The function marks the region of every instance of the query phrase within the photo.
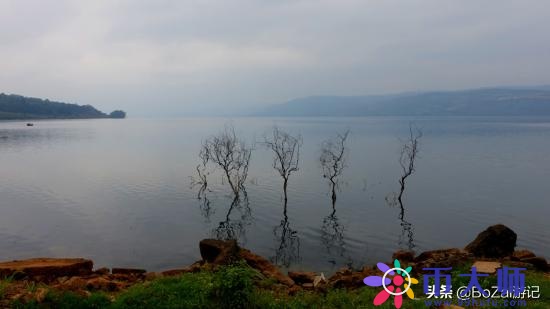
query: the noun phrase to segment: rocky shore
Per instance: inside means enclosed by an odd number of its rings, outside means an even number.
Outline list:
[[[102,268],[93,270],[93,261],[81,258],[72,259],[38,258],[0,263],[0,277],[8,283],[3,289],[0,305],[1,307],[15,300],[27,301],[34,300],[41,303],[49,290],[71,291],[83,296],[88,296],[95,291],[103,291],[115,299],[117,293],[125,290],[135,284],[149,281],[164,277],[176,276],[187,273],[214,270],[219,266],[237,263],[245,263],[266,278],[276,283],[271,288],[292,295],[302,290],[325,291],[330,288],[354,289],[364,287],[363,278],[372,275],[377,275],[379,271],[375,266],[366,266],[361,269],[344,268],[327,278],[321,273],[299,271],[284,273],[266,259],[246,249],[239,247],[235,240],[224,241],[212,239],[205,239],[199,242],[201,260],[183,268],[167,270],[162,272],[148,272],[143,269],[119,268]],[[445,267],[455,267],[472,262],[481,273],[493,273],[504,264],[548,273],[550,268],[545,258],[527,250],[516,250],[517,234],[504,225],[494,225],[482,232],[464,248],[454,248],[426,251],[417,255],[411,251],[399,251],[394,253],[390,262],[396,259],[412,267],[416,273],[422,273],[422,268]],[[30,285],[38,288],[29,289]]]

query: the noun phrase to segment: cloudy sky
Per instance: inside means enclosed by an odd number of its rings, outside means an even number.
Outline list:
[[[106,111],[121,107],[134,116],[180,115],[250,109],[309,95],[332,94],[347,95],[387,93],[416,90],[454,89],[500,85],[550,84],[550,1],[490,0],[479,1],[415,0],[221,0],[217,1],[113,0],[73,1],[57,0],[0,0],[0,92],[11,93],[93,105]]]

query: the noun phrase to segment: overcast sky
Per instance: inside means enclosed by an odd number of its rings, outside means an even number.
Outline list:
[[[550,1],[496,0],[473,1],[351,0],[254,0],[187,1],[137,0],[92,0],[88,1],[0,0],[0,91],[82,104],[91,104],[105,111],[122,108],[132,116],[184,115],[190,113],[255,108],[303,96],[326,94],[350,95],[387,93],[417,90],[456,89],[500,85],[550,84]]]

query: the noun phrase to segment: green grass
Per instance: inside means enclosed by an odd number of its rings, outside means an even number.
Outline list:
[[[6,290],[13,280],[13,277],[7,277],[3,279],[0,279],[0,300],[3,299],[5,294]]]
[[[273,280],[265,279],[256,271],[242,264],[226,267],[215,272],[205,271],[174,277],[161,278],[156,280],[136,285],[116,296],[116,300],[112,303],[105,294],[94,294],[90,297],[85,298],[72,293],[62,293],[50,292],[43,303],[33,301],[24,304],[19,302],[11,304],[16,308],[291,308],[376,308],[387,309],[394,308],[392,298],[380,307],[372,306],[372,300],[381,289],[366,287],[351,291],[331,289],[323,293],[308,292],[304,291],[292,296],[277,292],[277,285]],[[527,285],[540,285],[540,300],[528,300],[528,308],[550,308],[550,281],[544,274],[529,272],[526,279]],[[421,283],[414,286],[416,300],[405,299],[402,308],[407,309],[426,309]],[[458,274],[469,273],[469,265],[465,265],[452,270],[453,286],[467,285],[469,278],[459,277]],[[496,284],[496,278],[492,276],[481,280],[482,286],[490,286]]]
[[[9,286],[9,282],[2,280],[0,282],[0,298],[1,300],[4,296],[6,288]]]
[[[108,308],[112,305],[108,297],[99,293],[93,294],[89,297],[83,297],[71,292],[64,292],[62,293],[50,291],[42,303],[38,303],[34,300],[27,303],[23,303],[19,301],[12,302],[12,308],[51,308],[70,309],[74,308],[85,309]]]

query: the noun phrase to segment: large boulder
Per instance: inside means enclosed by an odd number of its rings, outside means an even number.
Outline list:
[[[225,265],[233,263],[239,259],[239,248],[235,240],[229,240],[225,241],[213,239],[205,239],[200,241],[199,245],[200,251],[201,256],[206,262],[218,265]]]
[[[7,277],[12,276],[24,278],[31,278],[38,281],[50,281],[58,277],[71,276],[88,275],[92,273],[93,266],[93,262],[90,260],[79,258],[62,259],[54,258],[36,258],[32,259],[22,260],[17,261],[5,262],[0,263],[0,277]]]
[[[514,253],[514,249],[516,245],[517,234],[509,228],[501,224],[491,226],[477,236],[476,239],[466,246],[465,249],[476,257],[499,258],[510,256]]]

